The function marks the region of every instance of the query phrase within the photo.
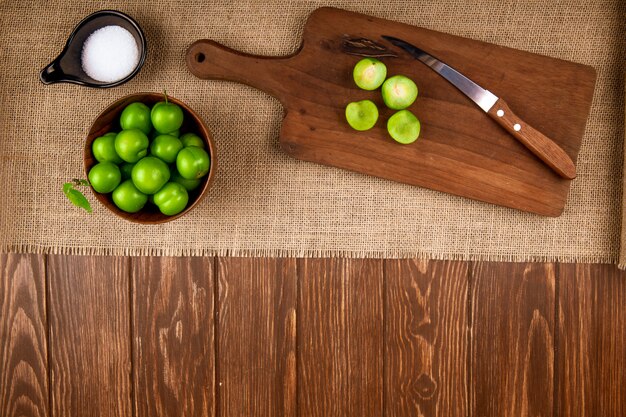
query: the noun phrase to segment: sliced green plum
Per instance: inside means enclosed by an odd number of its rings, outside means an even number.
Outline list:
[[[363,100],[361,101],[349,103],[346,107],[345,113],[346,119],[352,128],[359,131],[363,131],[371,129],[377,122],[379,114],[376,106],[371,100]]]
[[[359,88],[366,90],[375,90],[383,84],[387,74],[387,68],[382,62],[374,58],[364,58],[356,64],[353,70],[353,77],[356,84]]]
[[[387,129],[391,137],[398,142],[402,144],[409,144],[415,142],[419,136],[421,128],[421,124],[415,115],[408,110],[402,110],[397,112],[388,119],[387,125]]]
[[[402,75],[396,75],[388,79],[383,83],[381,91],[383,100],[386,106],[395,110],[401,110],[407,108],[416,100],[418,93],[418,89],[415,83],[407,77]]]

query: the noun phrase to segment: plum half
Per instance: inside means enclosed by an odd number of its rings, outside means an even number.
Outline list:
[[[366,90],[374,90],[381,86],[385,80],[387,73],[387,67],[380,61],[373,58],[364,58],[356,64],[353,70],[353,77],[356,84],[359,88]]]
[[[412,80],[405,76],[401,75],[396,75],[389,78],[383,83],[381,93],[385,105],[391,109],[400,110],[407,108],[416,100],[418,93],[417,85]]]
[[[421,124],[415,115],[408,110],[400,110],[394,114],[388,119],[387,126],[388,134],[396,141],[402,144],[409,144],[415,142],[419,136],[421,128]]]
[[[363,101],[352,102],[347,105],[345,111],[345,116],[348,123],[352,128],[359,131],[363,131],[371,129],[377,122],[379,113],[375,103],[369,100],[361,100]]]

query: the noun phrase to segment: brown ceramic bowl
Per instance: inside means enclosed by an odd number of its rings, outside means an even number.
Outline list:
[[[194,208],[206,194],[212,183],[216,172],[216,157],[215,146],[210,132],[198,115],[184,103],[168,95],[168,100],[178,105],[183,109],[184,121],[181,130],[181,134],[189,132],[195,133],[203,139],[211,161],[209,173],[205,176],[199,187],[189,192],[189,202],[185,210],[175,216],[167,216],[161,213],[155,205],[149,203],[140,211],[136,213],[128,213],[121,210],[114,204],[111,194],[101,194],[94,191],[92,192],[101,203],[118,216],[130,221],[145,224],[157,224],[167,222],[179,218]],[[151,107],[156,103],[165,99],[162,93],[135,93],[122,98],[113,103],[100,114],[92,125],[87,137],[84,150],[84,157],[85,175],[87,175],[90,169],[98,162],[92,154],[92,144],[95,139],[111,131],[120,132],[119,120],[121,113],[126,106],[134,102],[141,102]]]

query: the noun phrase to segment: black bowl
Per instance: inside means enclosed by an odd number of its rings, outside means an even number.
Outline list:
[[[99,88],[107,88],[123,84],[133,78],[140,70],[145,60],[147,50],[146,39],[139,25],[129,16],[118,11],[110,10],[103,10],[94,13],[83,19],[72,31],[63,50],[59,56],[41,71],[40,76],[41,81],[45,84],[64,82]],[[87,75],[82,68],[81,57],[83,45],[90,34],[99,29],[111,25],[117,25],[129,31],[134,37],[139,49],[140,59],[135,69],[126,78],[113,82],[104,82],[95,80]]]

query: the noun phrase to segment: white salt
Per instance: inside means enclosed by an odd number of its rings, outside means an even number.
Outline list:
[[[101,28],[91,33],[83,45],[81,61],[82,61],[82,67],[86,74],[95,80],[103,82],[116,82],[128,76],[137,67],[139,60],[139,49],[133,36],[128,30],[116,25],[109,25]]]

